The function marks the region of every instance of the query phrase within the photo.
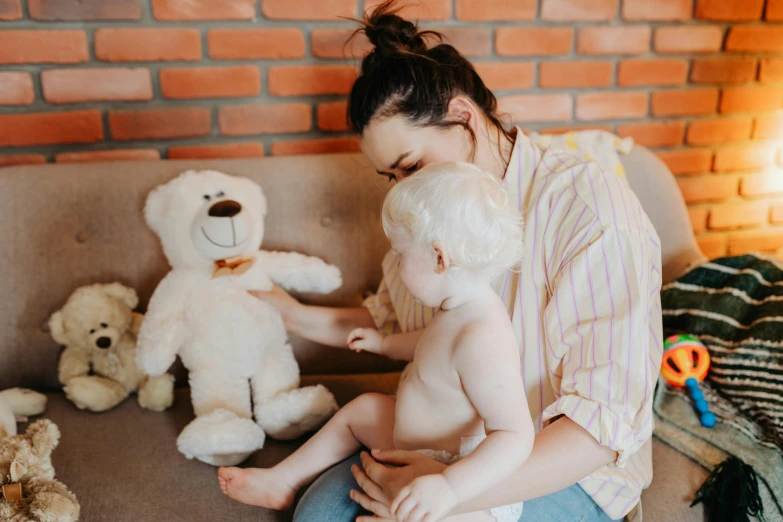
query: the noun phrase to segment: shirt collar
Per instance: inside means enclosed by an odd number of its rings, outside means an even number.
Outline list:
[[[541,151],[523,132],[520,128],[516,127],[517,132],[511,156],[504,177],[504,183],[509,194],[516,203],[521,212],[524,208],[535,173],[541,158]]]

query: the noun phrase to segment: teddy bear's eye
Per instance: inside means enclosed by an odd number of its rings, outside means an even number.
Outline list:
[[[202,196],[204,197],[203,198],[207,201],[209,201],[211,198],[211,196],[206,194]]]
[[[100,323],[101,328],[105,328],[104,329],[108,327],[109,326],[105,323]]]
[[[90,332],[90,334],[94,334],[96,331],[95,329],[91,329]]]
[[[221,191],[216,194],[216,197],[221,198],[225,196],[225,193],[222,191]]]

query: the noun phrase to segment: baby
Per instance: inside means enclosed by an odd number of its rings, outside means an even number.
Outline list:
[[[521,377],[518,346],[506,308],[491,286],[493,278],[518,265],[523,252],[520,211],[509,204],[506,191],[493,176],[465,163],[442,163],[429,165],[392,188],[383,205],[383,226],[399,259],[399,275],[410,292],[426,306],[440,309],[425,330],[386,336],[373,329],[356,329],[348,337],[348,347],[413,362],[395,398],[379,394],[364,394],[340,410],[321,430],[292,455],[271,469],[220,468],[219,481],[224,493],[240,502],[282,510],[293,504],[295,492],[331,466],[366,448],[417,450],[448,465],[442,473],[415,478],[392,502],[391,509],[397,521],[443,520],[455,506],[485,492],[510,476],[526,459],[532,448],[534,432]],[[492,510],[458,516],[460,522],[488,521],[517,522],[522,512],[521,503]]]

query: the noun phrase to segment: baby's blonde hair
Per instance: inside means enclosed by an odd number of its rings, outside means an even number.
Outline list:
[[[414,242],[429,249],[434,241],[440,241],[450,257],[453,266],[482,272],[490,278],[494,278],[508,270],[517,267],[523,254],[522,221],[520,212],[511,202],[506,190],[494,176],[469,163],[444,162],[429,165],[395,185],[386,196],[382,212],[383,227],[388,236],[392,227],[398,226],[410,233]]]

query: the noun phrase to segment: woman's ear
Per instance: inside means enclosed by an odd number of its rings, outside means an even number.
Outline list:
[[[449,120],[463,122],[470,126],[476,134],[479,130],[478,125],[481,120],[478,109],[470,99],[464,96],[455,96],[449,103],[447,110],[447,116]]]
[[[441,274],[445,273],[449,268],[451,264],[448,254],[444,249],[442,243],[438,241],[434,241],[432,247],[437,259],[436,273]]]

